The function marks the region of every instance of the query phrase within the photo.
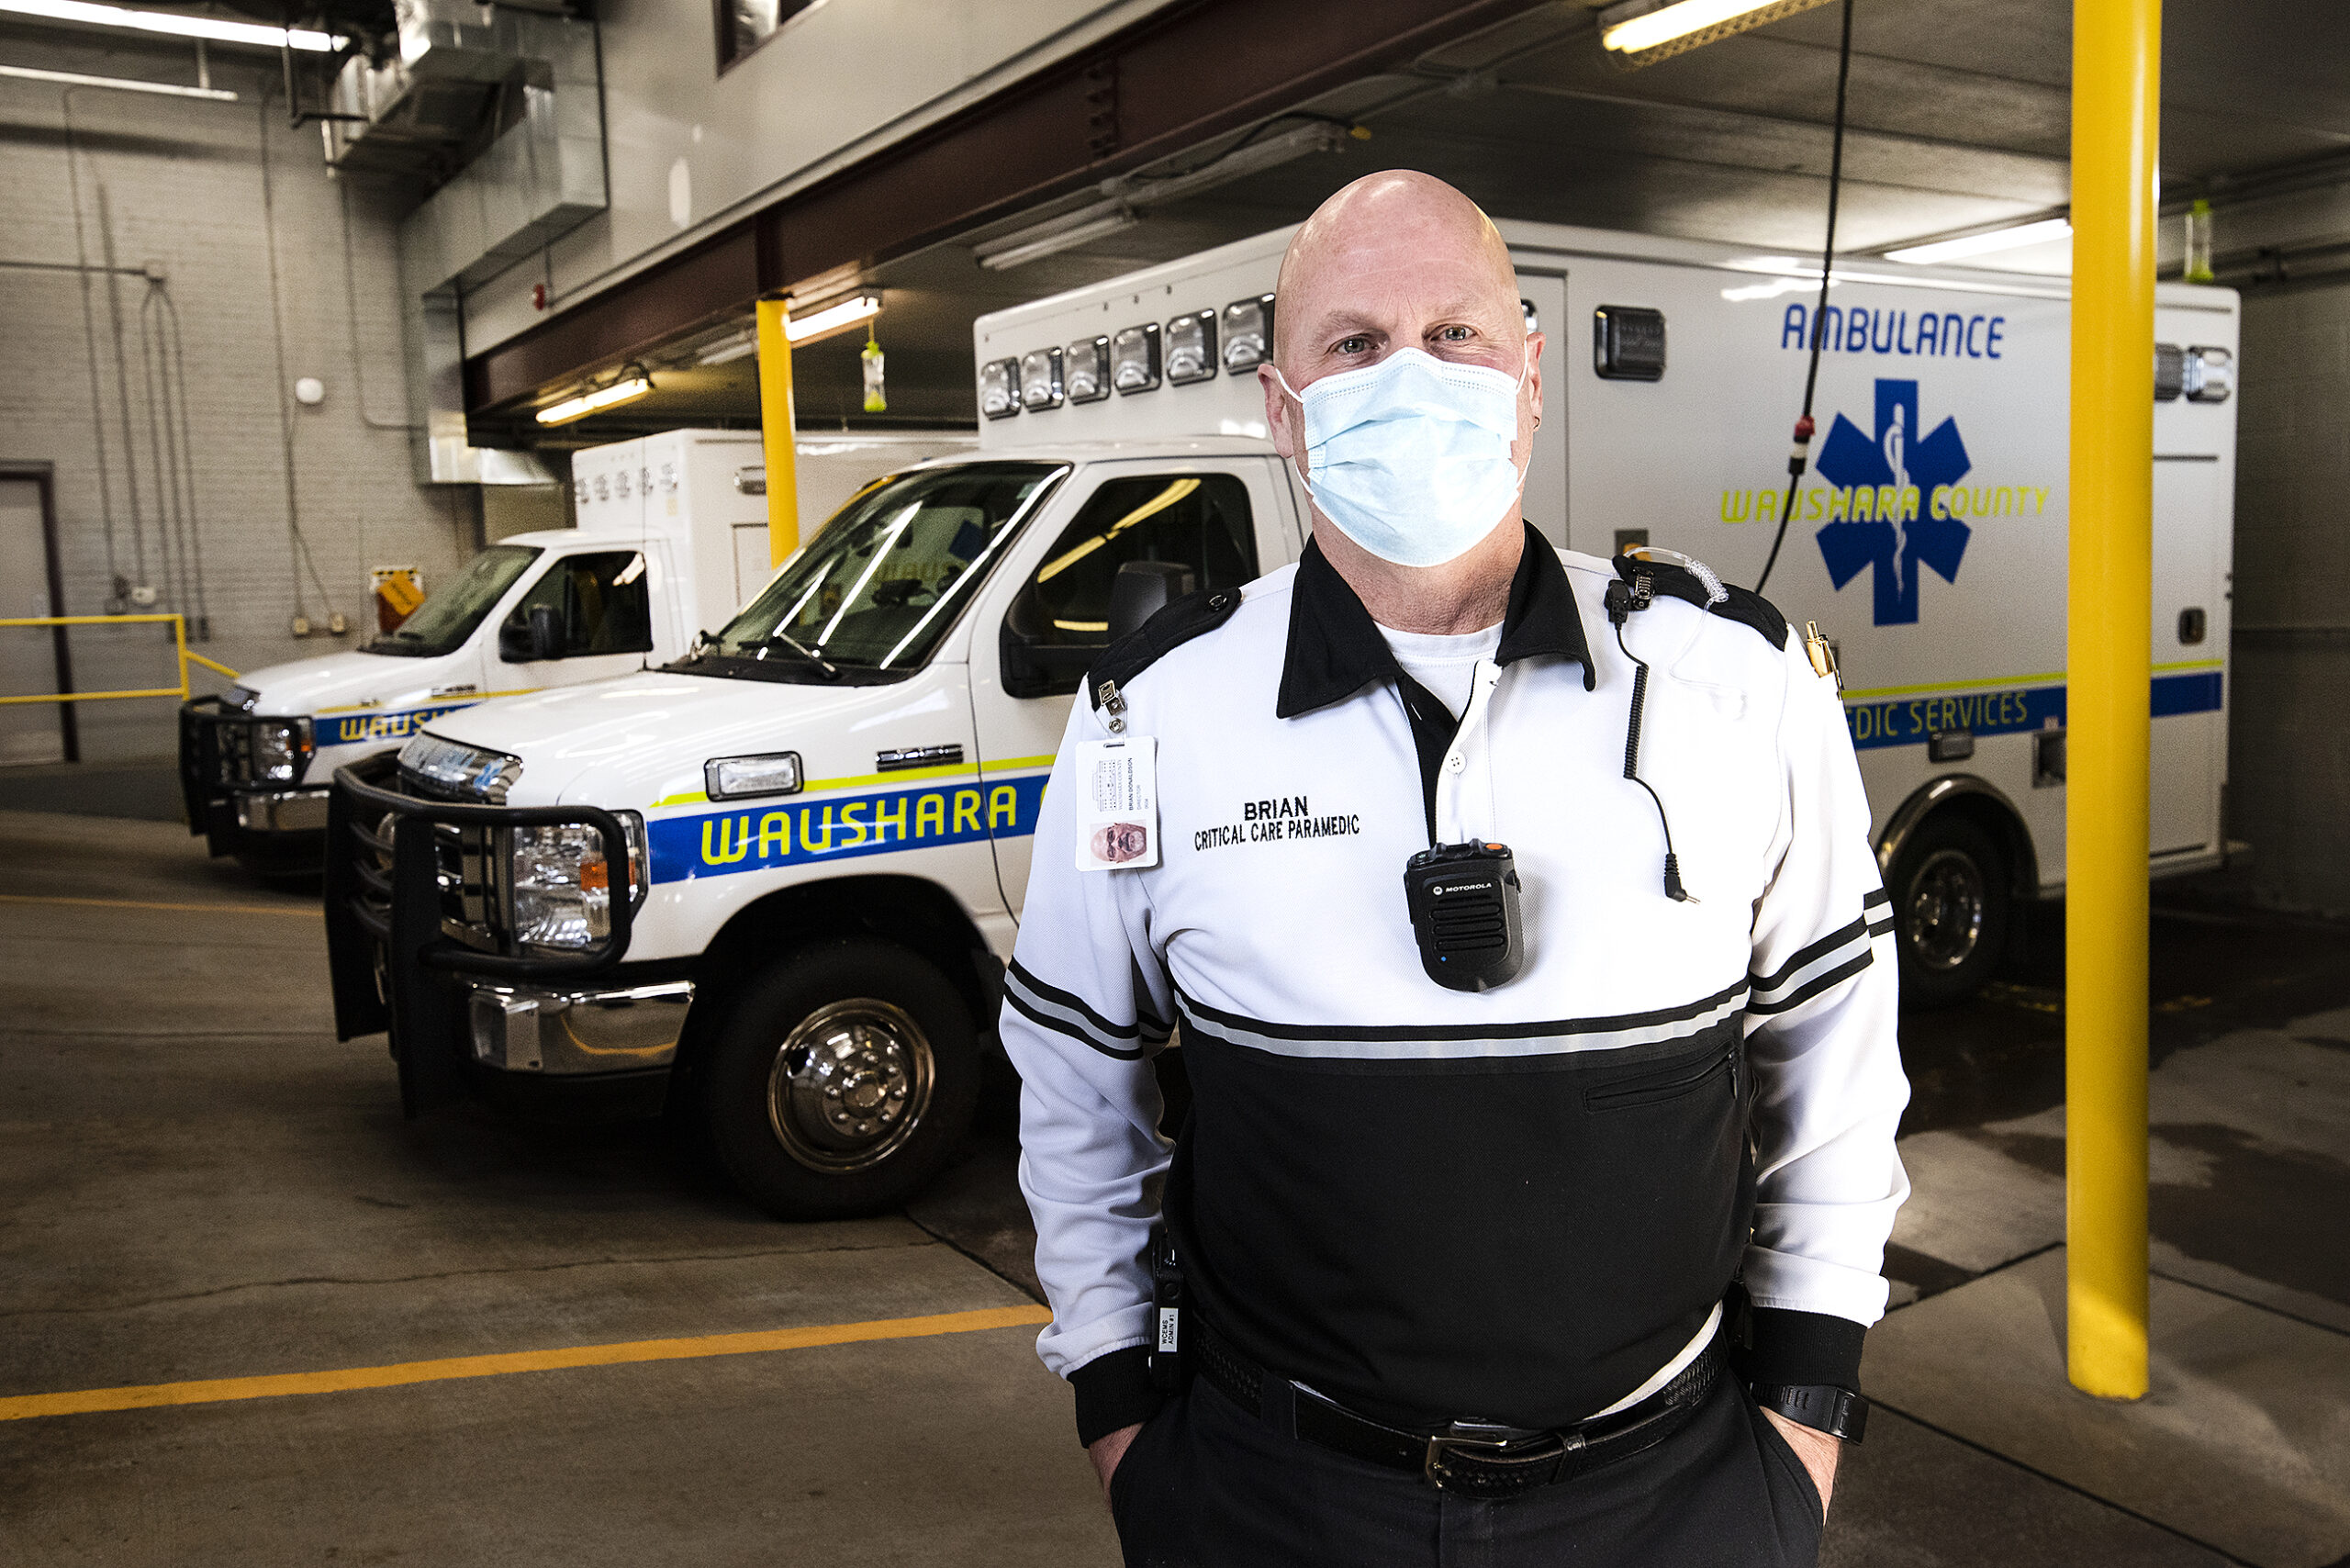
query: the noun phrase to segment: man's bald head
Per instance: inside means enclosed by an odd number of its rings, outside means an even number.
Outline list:
[[[1408,349],[1444,362],[1485,367],[1517,382],[1517,434],[1510,456],[1523,473],[1542,413],[1541,334],[1528,331],[1509,250],[1494,225],[1472,201],[1443,181],[1411,171],[1389,171],[1358,179],[1330,197],[1295,234],[1284,255],[1279,277],[1272,363],[1259,368],[1270,435],[1278,453],[1311,479],[1305,421],[1298,394],[1325,376],[1371,367]],[[1404,630],[1441,633],[1473,630],[1498,621],[1522,543],[1515,497],[1483,543],[1455,560],[1429,567],[1401,567],[1371,553],[1344,534],[1314,502],[1315,541],[1381,623]]]
[[[1341,308],[1362,297],[1434,279],[1440,292],[1486,297],[1487,303],[1505,299],[1511,315],[1516,314],[1516,284],[1505,242],[1488,216],[1463,194],[1442,180],[1415,171],[1388,171],[1359,178],[1329,197],[1297,231],[1283,255],[1277,287],[1275,361],[1290,373],[1292,347],[1334,305]]]

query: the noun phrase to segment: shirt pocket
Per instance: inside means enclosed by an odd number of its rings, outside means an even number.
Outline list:
[[[1585,1110],[1594,1113],[1619,1111],[1676,1100],[1699,1092],[1718,1082],[1726,1082],[1734,1097],[1737,1092],[1740,1042],[1734,1037],[1707,1055],[1693,1059],[1686,1058],[1607,1076],[1584,1087],[1583,1096]]]

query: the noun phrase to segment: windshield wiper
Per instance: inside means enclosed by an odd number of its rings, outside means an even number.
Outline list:
[[[783,645],[815,666],[827,680],[836,680],[841,678],[839,668],[822,655],[796,640],[779,627],[764,639],[763,646]]]

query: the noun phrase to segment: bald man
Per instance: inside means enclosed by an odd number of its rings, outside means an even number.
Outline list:
[[[1896,1046],[1895,961],[1862,788],[1837,695],[1774,608],[1701,568],[1561,553],[1521,517],[1519,500],[1546,391],[1502,236],[1465,196],[1425,175],[1388,173],[1339,191],[1296,234],[1281,263],[1274,362],[1260,371],[1272,442],[1312,495],[1314,536],[1300,562],[1241,589],[1180,601],[1102,656],[1074,710],[1045,805],[1001,1032],[1024,1081],[1022,1172],[1054,1317],[1039,1353],[1075,1386],[1078,1422],[1132,1564],[1780,1564],[1815,1562],[1841,1442],[1860,1436],[1860,1344],[1886,1304],[1882,1249],[1907,1186],[1892,1141],[1907,1092]],[[1162,851],[1156,865],[1079,870],[1080,752],[1154,751]],[[1170,1147],[1150,1061],[1178,1026],[1194,1105]]]

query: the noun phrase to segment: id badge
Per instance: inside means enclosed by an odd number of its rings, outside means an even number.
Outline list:
[[[1155,737],[1128,736],[1114,740],[1080,743],[1076,752],[1076,781],[1082,795],[1074,864],[1081,871],[1149,868],[1159,862],[1158,821],[1155,782]]]

